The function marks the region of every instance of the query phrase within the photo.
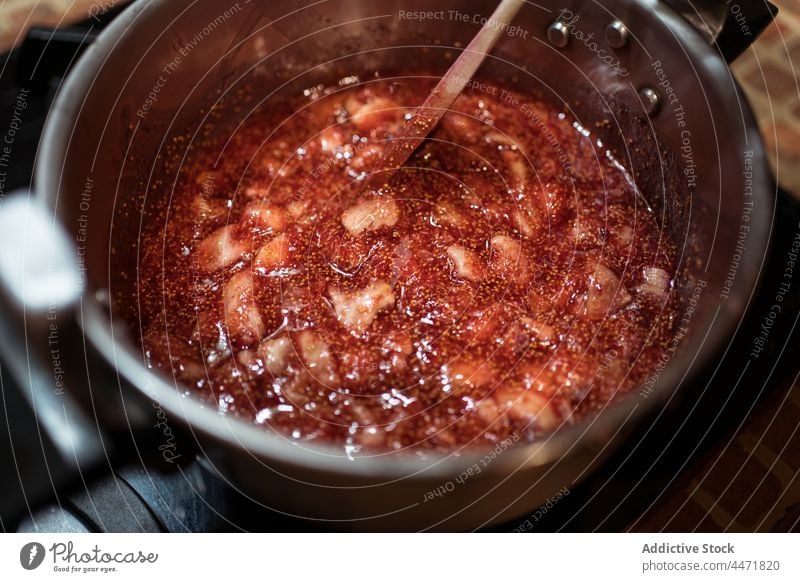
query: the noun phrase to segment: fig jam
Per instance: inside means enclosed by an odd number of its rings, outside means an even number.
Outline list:
[[[233,130],[198,139],[178,169],[176,182],[157,184],[158,212],[149,218],[141,236],[136,285],[140,338],[148,363],[218,408],[292,439],[344,446],[348,454],[400,449],[449,451],[491,447],[509,437],[529,441],[592,414],[645,380],[659,361],[671,336],[676,306],[672,282],[675,252],[627,172],[591,133],[564,112],[532,96],[485,84],[466,90],[404,167],[367,189],[363,182],[390,140],[434,85],[428,78],[404,78],[317,89],[261,110]]]

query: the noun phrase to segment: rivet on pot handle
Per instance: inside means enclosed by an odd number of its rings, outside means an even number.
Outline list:
[[[665,0],[665,2],[690,22],[709,43],[716,45],[727,62],[732,62],[747,48],[753,43],[760,34],[774,19],[778,12],[778,8],[766,0],[737,0],[733,2],[726,2],[719,0]]]
[[[0,292],[3,298],[0,313],[0,351],[3,365],[10,370],[32,408],[38,423],[44,429],[60,459],[53,460],[39,484],[33,476],[20,475],[26,504],[49,492],[30,490],[66,481],[81,469],[85,470],[104,456],[104,449],[102,437],[97,426],[68,393],[60,369],[65,366],[77,366],[73,361],[68,364],[62,361],[66,342],[75,341],[74,335],[65,338],[63,332],[74,329],[75,311],[83,289],[76,253],[72,242],[46,206],[27,192],[16,192],[0,201]],[[16,459],[23,455],[42,457],[42,444],[36,439],[18,435],[13,439]],[[8,511],[15,504],[4,493],[3,508]]]

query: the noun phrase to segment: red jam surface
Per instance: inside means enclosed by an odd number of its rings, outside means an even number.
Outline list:
[[[401,449],[454,451],[463,447],[486,448],[510,437],[528,441],[593,413],[648,378],[671,336],[676,301],[672,289],[673,251],[627,173],[590,133],[561,111],[524,93],[466,91],[411,160],[379,189],[364,189],[363,181],[391,137],[433,86],[426,78],[405,78],[306,91],[304,96],[264,109],[230,134],[198,139],[179,168],[177,184],[156,184],[160,209],[142,234],[137,286],[142,342],[149,364],[203,397],[225,414],[237,415],[290,439],[340,445],[350,454]]]

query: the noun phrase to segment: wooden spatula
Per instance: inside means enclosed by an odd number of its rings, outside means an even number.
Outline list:
[[[445,113],[465,87],[501,36],[507,31],[510,23],[524,3],[524,0],[502,0],[496,10],[438,83],[423,103],[403,125],[396,136],[392,139],[383,155],[372,168],[365,182],[365,188],[378,188],[389,181],[394,171],[401,167],[435,127]]]

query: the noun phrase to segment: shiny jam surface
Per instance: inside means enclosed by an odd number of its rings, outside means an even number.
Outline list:
[[[405,167],[373,189],[362,184],[389,140],[433,87],[427,78],[408,78],[315,88],[293,100],[268,106],[232,131],[196,140],[177,170],[176,184],[159,183],[150,194],[160,201],[142,233],[136,287],[141,342],[149,363],[226,414],[238,415],[294,441],[335,444],[352,456],[386,450],[441,451],[492,447],[507,439],[530,441],[591,414],[644,381],[662,357],[671,335],[676,303],[672,283],[674,251],[624,169],[591,133],[562,111],[531,96],[499,89],[492,94],[468,89]]]

